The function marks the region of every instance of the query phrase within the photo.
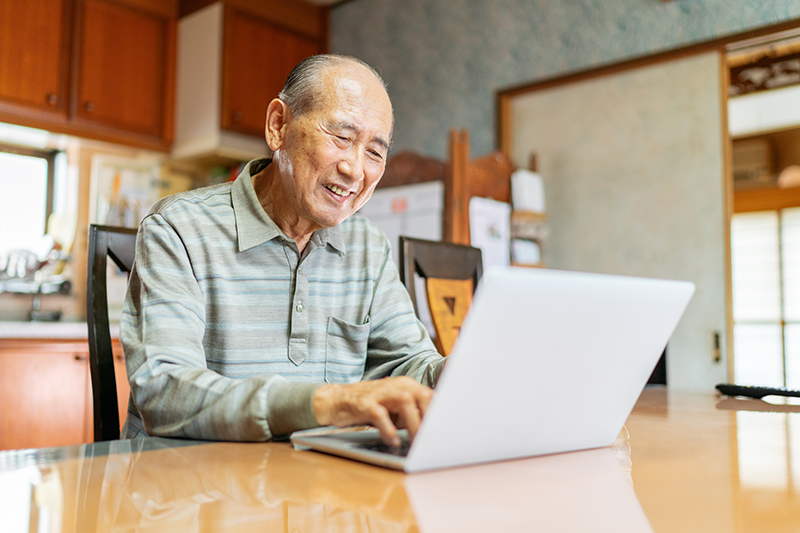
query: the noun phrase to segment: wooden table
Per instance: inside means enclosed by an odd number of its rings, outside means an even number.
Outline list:
[[[713,394],[668,393],[664,388],[647,388],[615,444],[610,448],[410,475],[311,452],[294,451],[289,444],[201,443],[158,438],[46,449],[0,452],[0,529],[4,531],[224,531],[295,532],[306,531],[455,532],[476,531],[687,532],[800,532],[800,406],[774,406],[761,401],[723,400]]]

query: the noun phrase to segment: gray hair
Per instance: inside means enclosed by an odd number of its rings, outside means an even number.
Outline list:
[[[386,84],[376,70],[360,59],[349,56],[334,54],[321,54],[307,57],[295,66],[288,76],[284,86],[278,97],[282,101],[288,106],[294,116],[303,115],[318,105],[323,96],[321,89],[322,85],[322,77],[327,69],[345,64],[349,62],[361,65],[368,69],[380,82],[386,90]]]

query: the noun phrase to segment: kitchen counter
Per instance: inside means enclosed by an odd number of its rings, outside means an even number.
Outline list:
[[[83,322],[34,322],[12,321],[0,321],[0,339],[40,339],[65,340],[88,339],[87,323]],[[119,334],[119,324],[112,324],[110,329],[112,338],[118,338]]]

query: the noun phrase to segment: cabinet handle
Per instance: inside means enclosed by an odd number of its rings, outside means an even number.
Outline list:
[[[89,101],[84,104],[85,110],[90,113],[92,113],[95,109],[95,105],[93,102]]]
[[[240,122],[242,119],[242,112],[240,111],[236,111],[232,113],[232,120],[235,122]]]
[[[74,354],[74,360],[79,362],[83,362],[87,361],[87,359],[86,355],[82,354]]]
[[[56,94],[54,93],[48,93],[46,96],[47,103],[52,106],[56,106],[58,102],[58,98]]]

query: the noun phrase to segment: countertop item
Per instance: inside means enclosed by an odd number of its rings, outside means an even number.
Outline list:
[[[88,338],[87,324],[84,322],[34,322],[12,321],[0,321],[0,339],[65,340],[84,340]],[[111,336],[115,339],[119,337],[119,324],[111,324]]]

